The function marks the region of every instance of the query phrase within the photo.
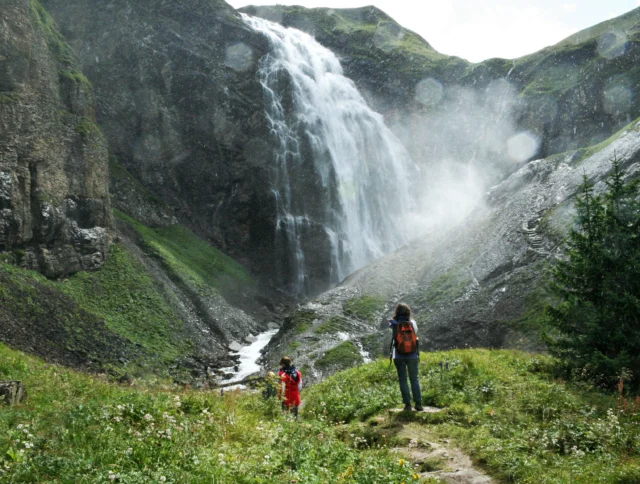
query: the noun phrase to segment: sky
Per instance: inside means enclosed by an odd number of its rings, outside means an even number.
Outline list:
[[[250,5],[272,5],[276,3],[290,5],[301,5],[306,7],[351,8],[374,5],[384,11],[404,27],[416,32],[443,54],[459,56],[472,62],[476,62],[495,57],[511,59],[535,52],[547,46],[552,45],[578,31],[627,12],[640,6],[640,0],[469,0],[249,0],[226,0],[235,8]]]

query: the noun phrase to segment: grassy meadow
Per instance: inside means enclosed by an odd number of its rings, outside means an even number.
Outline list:
[[[384,360],[349,369],[303,391],[303,407],[299,422],[280,412],[277,400],[264,400],[259,392],[198,391],[175,386],[167,381],[148,379],[124,386],[108,383],[102,375],[88,375],[50,364],[0,345],[0,380],[19,379],[26,382],[30,398],[17,407],[0,407],[0,482],[104,482],[325,483],[329,482],[382,483],[437,482],[392,450],[407,444],[393,428],[380,428],[379,417],[401,403],[394,369]],[[421,355],[420,374],[425,404],[445,408],[440,413],[399,413],[394,419],[397,430],[406,421],[423,432],[425,441],[446,441],[470,454],[475,462],[499,482],[547,483],[593,482],[640,483],[640,399],[626,394],[623,387],[614,395],[552,379],[548,357],[511,351],[464,350]]]

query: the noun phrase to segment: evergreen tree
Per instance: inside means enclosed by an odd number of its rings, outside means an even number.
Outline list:
[[[559,305],[545,309],[553,332],[547,334],[547,342],[551,353],[560,358],[567,368],[576,371],[589,378],[611,385],[624,375],[636,384],[640,383],[640,219],[639,180],[625,182],[625,174],[615,156],[612,162],[613,170],[605,182],[607,189],[603,194],[596,195],[585,174],[576,202],[577,214],[577,227],[571,230],[566,244],[567,258],[558,262],[553,269],[552,289],[561,301]]]

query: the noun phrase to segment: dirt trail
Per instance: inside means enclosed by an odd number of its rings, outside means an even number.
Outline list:
[[[497,482],[474,465],[470,457],[460,450],[451,445],[450,440],[438,438],[430,427],[437,422],[439,415],[444,410],[432,407],[425,407],[425,411],[420,413],[414,412],[404,412],[394,409],[373,419],[369,424],[375,426],[379,435],[392,440],[397,444],[392,448],[401,457],[412,463],[421,477],[452,484],[492,484]]]

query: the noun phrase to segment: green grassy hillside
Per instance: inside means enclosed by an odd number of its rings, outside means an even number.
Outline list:
[[[257,483],[290,482],[320,483],[338,482],[398,483],[412,481],[413,470],[384,448],[357,449],[343,439],[339,428],[321,418],[303,419],[300,423],[282,417],[274,400],[265,402],[256,394],[227,393],[223,398],[216,392],[181,391],[157,381],[137,383],[132,387],[121,387],[106,383],[102,378],[84,375],[59,367],[46,364],[0,345],[0,379],[20,379],[26,382],[30,396],[25,405],[9,408],[0,406],[0,482],[175,482]]]
[[[395,447],[428,445],[424,442],[445,440],[465,450],[494,477],[510,482],[533,483],[589,482],[634,483],[640,479],[640,399],[622,393],[611,395],[553,380],[548,372],[549,359],[519,352],[475,350],[422,354],[420,376],[426,404],[445,408],[441,413],[386,413],[387,409],[400,406],[395,371],[382,360],[338,374],[303,392],[304,410],[298,423],[280,414],[276,400],[264,401],[259,393],[210,392],[178,389],[161,381],[137,381],[126,387],[107,383],[100,376],[90,376],[45,363],[0,345],[0,379],[24,379],[30,396],[22,406],[0,408],[0,480],[7,482],[206,482],[228,483],[285,482],[314,483],[337,482],[381,483],[436,482],[421,469],[390,451]],[[405,442],[401,430],[409,426],[417,437],[412,443]],[[429,462],[429,468],[446,467],[446,463]],[[440,370],[439,361],[449,362],[449,369]]]
[[[211,246],[184,227],[177,225],[153,230],[122,213],[116,212],[117,217],[133,235],[142,250],[123,240],[112,245],[109,258],[101,269],[91,272],[81,272],[59,281],[51,281],[36,272],[24,270],[12,264],[20,255],[8,254],[0,263],[0,324],[4,329],[0,340],[15,347],[67,365],[95,370],[109,369],[116,373],[141,373],[159,371],[163,374],[183,358],[196,354],[197,340],[185,323],[185,315],[178,310],[181,298],[190,298],[195,305],[207,301],[226,313],[234,300],[242,301],[255,291],[255,284],[243,267]],[[149,256],[160,264],[170,280],[184,290],[177,294],[155,273],[147,260]],[[216,343],[223,351],[224,340]]]
[[[542,356],[510,351],[466,350],[423,354],[420,365],[420,376],[424,404],[446,408],[442,413],[408,414],[405,418],[417,424],[426,439],[451,439],[496,477],[511,482],[525,483],[596,482],[627,483],[640,482],[640,397],[626,395],[623,388],[620,395],[603,394],[588,388],[580,388],[552,379],[550,360]],[[337,422],[349,422],[352,431],[371,440],[388,439],[395,445],[393,428],[378,428],[373,417],[399,404],[399,392],[394,369],[384,359],[374,363],[340,373],[315,386],[307,393],[305,412]],[[448,362],[449,369],[440,369],[440,362]]]

